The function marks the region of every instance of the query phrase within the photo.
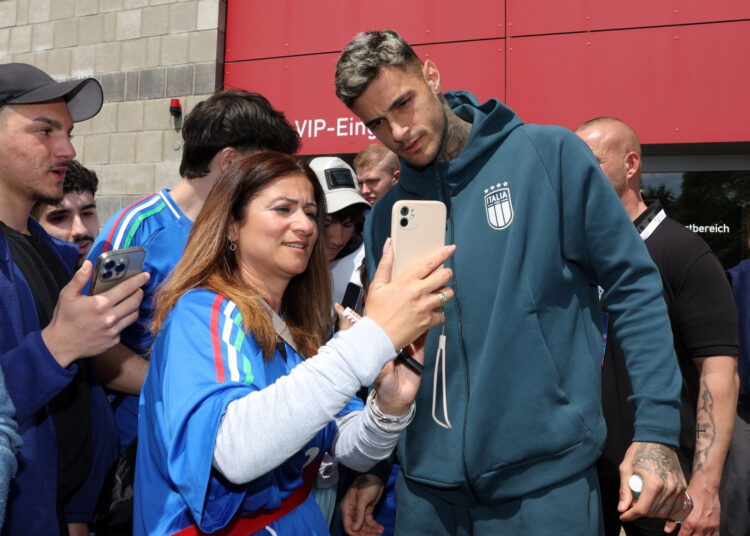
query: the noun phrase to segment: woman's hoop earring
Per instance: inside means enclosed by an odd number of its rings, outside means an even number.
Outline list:
[[[230,237],[227,237],[229,244],[228,248],[230,252],[234,253],[235,252],[237,247]]]

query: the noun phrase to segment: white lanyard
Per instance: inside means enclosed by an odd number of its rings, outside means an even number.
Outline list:
[[[665,209],[661,209],[656,215],[649,223],[640,233],[640,238],[644,241],[653,233],[660,224],[666,217]],[[598,285],[598,293],[599,299],[600,301],[604,292],[602,287]]]
[[[640,233],[640,238],[644,241],[652,234],[659,225],[666,217],[665,210],[661,209],[654,218],[654,219],[650,221],[646,228],[643,229]]]

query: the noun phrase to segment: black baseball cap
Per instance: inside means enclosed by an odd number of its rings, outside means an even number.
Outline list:
[[[102,106],[103,100],[103,91],[98,81],[92,78],[73,80],[58,82],[41,70],[31,65],[22,63],[0,64],[0,106],[8,104],[30,104],[47,102],[59,99],[65,99],[74,122],[83,121],[92,117],[98,113]]]

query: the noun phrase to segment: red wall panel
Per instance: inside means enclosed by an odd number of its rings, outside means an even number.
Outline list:
[[[507,64],[507,101],[525,121],[558,124],[571,128],[592,117],[612,114],[630,123],[639,134],[643,143],[682,143],[750,141],[750,107],[747,103],[747,89],[750,85],[750,71],[747,67],[748,40],[750,35],[750,21],[740,22],[551,36],[513,38],[508,41]]]
[[[333,79],[339,53],[332,53],[231,63],[225,65],[225,88],[242,88],[260,93],[267,97],[274,107],[285,112],[287,119],[300,132],[302,140],[301,154],[355,153],[374,140],[362,124],[335,96]],[[504,95],[504,55],[502,39],[487,41],[418,46],[414,48],[421,58],[434,60],[441,74],[443,90],[472,89],[480,100]]]
[[[332,77],[340,49],[360,30],[392,27],[414,45],[421,58],[435,60],[441,72],[444,89],[470,89],[481,99],[498,96],[519,112],[524,120],[573,127],[593,115],[616,115],[632,123],[646,143],[680,143],[750,141],[750,115],[746,96],[750,81],[746,57],[750,49],[750,0],[723,0],[714,3],[701,0],[632,0],[625,2],[522,0],[467,0],[456,10],[426,0],[363,2],[281,0],[273,3],[256,0],[228,0],[226,46],[225,87],[243,87],[264,93],[302,131],[303,153],[355,152],[370,141],[354,116],[334,98]]]
[[[464,0],[459,8],[426,0],[381,0],[377,2],[330,0],[283,0],[279,1],[257,0],[229,0],[227,6],[226,61],[232,61],[340,51],[360,31],[394,28],[412,44],[471,40],[504,37],[504,22],[505,0]]]
[[[555,2],[547,0],[507,0],[507,35],[512,36],[524,36],[608,29],[616,29],[671,25],[683,25],[693,23],[750,19],[750,0],[723,0],[711,2],[704,0],[639,0],[617,1],[585,0],[568,0]]]

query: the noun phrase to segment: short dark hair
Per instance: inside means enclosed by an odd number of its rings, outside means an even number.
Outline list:
[[[357,34],[344,49],[337,63],[335,74],[335,85],[336,95],[349,109],[359,96],[368,88],[370,84],[377,76],[382,66],[397,66],[405,69],[423,64],[410,45],[395,31],[386,29],[379,31],[368,31]]]
[[[283,113],[274,109],[265,97],[259,94],[236,89],[219,92],[198,104],[185,118],[182,128],[184,143],[182,159],[179,170],[181,176],[189,178],[203,177],[209,173],[208,165],[215,155],[225,147],[233,147],[244,153],[267,150],[291,154],[297,152],[299,145],[299,134],[287,121]]]
[[[359,203],[350,205],[336,212],[325,215],[334,221],[340,223],[351,222],[360,229],[365,220],[364,216],[368,206],[363,203]]]
[[[73,191],[79,193],[90,192],[94,197],[98,187],[98,178],[95,172],[87,168],[76,160],[72,160],[68,165],[63,185],[63,193],[66,194]]]

